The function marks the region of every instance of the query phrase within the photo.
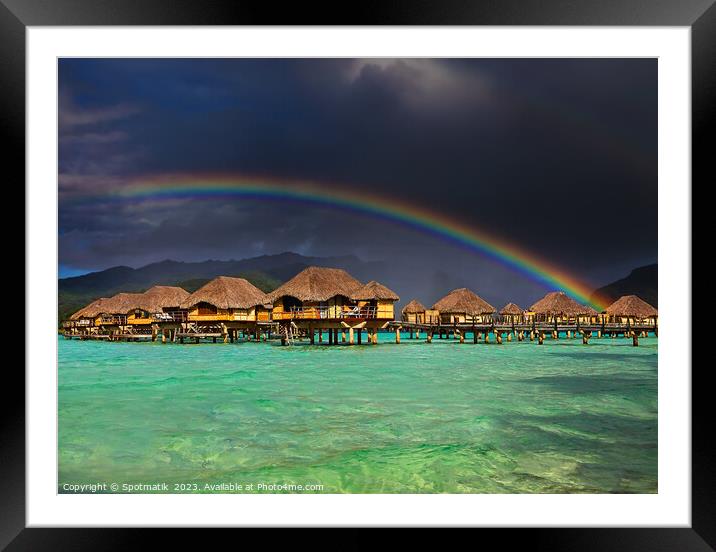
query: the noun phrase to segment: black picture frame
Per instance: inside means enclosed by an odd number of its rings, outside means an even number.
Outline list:
[[[270,3],[235,1],[153,0],[0,0],[0,126],[6,138],[3,159],[8,181],[25,182],[25,35],[27,26],[126,25],[263,25],[309,24],[316,25],[524,25],[690,26],[692,34],[692,182],[708,182],[716,116],[716,0],[498,0],[482,2],[463,0],[357,2],[347,8],[339,3],[328,9],[323,4],[283,3],[280,10]],[[508,548],[526,542],[532,547],[577,550],[716,550],[715,461],[711,447],[713,414],[705,372],[692,371],[692,528],[576,529],[483,530]],[[97,550],[143,548],[148,545],[147,529],[25,529],[25,436],[24,375],[13,362],[5,365],[0,444],[0,546],[12,550]],[[184,545],[191,545],[194,539],[206,546],[206,539],[184,531],[179,535]],[[166,546],[172,535],[163,530],[158,536]],[[342,542],[358,545],[363,537],[356,536]]]

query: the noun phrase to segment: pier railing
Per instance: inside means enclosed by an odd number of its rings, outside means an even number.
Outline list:
[[[62,328],[88,328],[94,326],[94,319],[79,319],[77,320],[68,320],[62,322]]]
[[[377,317],[377,306],[354,307],[342,306],[315,306],[313,307],[293,307],[288,310],[281,312],[274,311],[273,316],[273,320],[308,319],[369,319]]]
[[[170,312],[154,313],[153,315],[153,319],[158,322],[175,322],[182,323],[188,321],[188,311],[168,311]]]
[[[100,325],[126,325],[127,319],[127,315],[103,315],[100,320]]]

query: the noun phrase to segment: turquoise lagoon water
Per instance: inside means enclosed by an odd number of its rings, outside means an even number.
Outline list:
[[[59,340],[59,493],[68,485],[97,483],[168,484],[169,492],[214,492],[240,484],[242,492],[290,490],[269,485],[322,485],[323,493],[657,493],[657,338],[641,339],[637,349],[626,339],[594,339],[585,347],[580,339],[484,345],[435,339],[432,344],[404,337],[398,346],[392,334],[382,334],[379,346],[286,346],[270,343],[201,344],[117,343]]]

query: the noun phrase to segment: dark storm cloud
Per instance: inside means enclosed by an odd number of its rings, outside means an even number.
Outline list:
[[[183,259],[228,258],[292,249],[312,254],[360,253],[373,258],[386,255],[386,246],[366,247],[366,239],[346,239],[338,222],[323,209],[292,209],[271,204],[218,206],[212,202],[142,207],[75,201],[85,196],[115,190],[134,177],[164,174],[232,172],[328,182],[410,201],[503,236],[597,283],[621,276],[629,267],[656,260],[657,78],[656,60],[343,60],[70,60],[60,61],[60,223],[62,263],[77,268],[99,268],[120,262],[132,265],[168,257]],[[390,236],[394,256],[405,256],[427,243],[452,255],[454,267],[465,252],[416,233],[379,225],[363,230],[378,245]],[[639,236],[605,239],[604,228],[638,224]]]

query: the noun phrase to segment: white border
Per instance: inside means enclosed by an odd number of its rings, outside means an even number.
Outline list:
[[[145,27],[61,28],[27,28],[27,199],[28,203],[27,236],[28,312],[43,312],[56,303],[57,153],[57,57],[66,57],[463,57],[659,57],[659,300],[660,322],[659,379],[659,494],[651,495],[139,495],[56,495],[56,334],[54,317],[34,318],[27,351],[27,526],[210,525],[369,525],[584,526],[690,526],[690,255],[690,28],[533,28],[456,27],[344,28]]]

